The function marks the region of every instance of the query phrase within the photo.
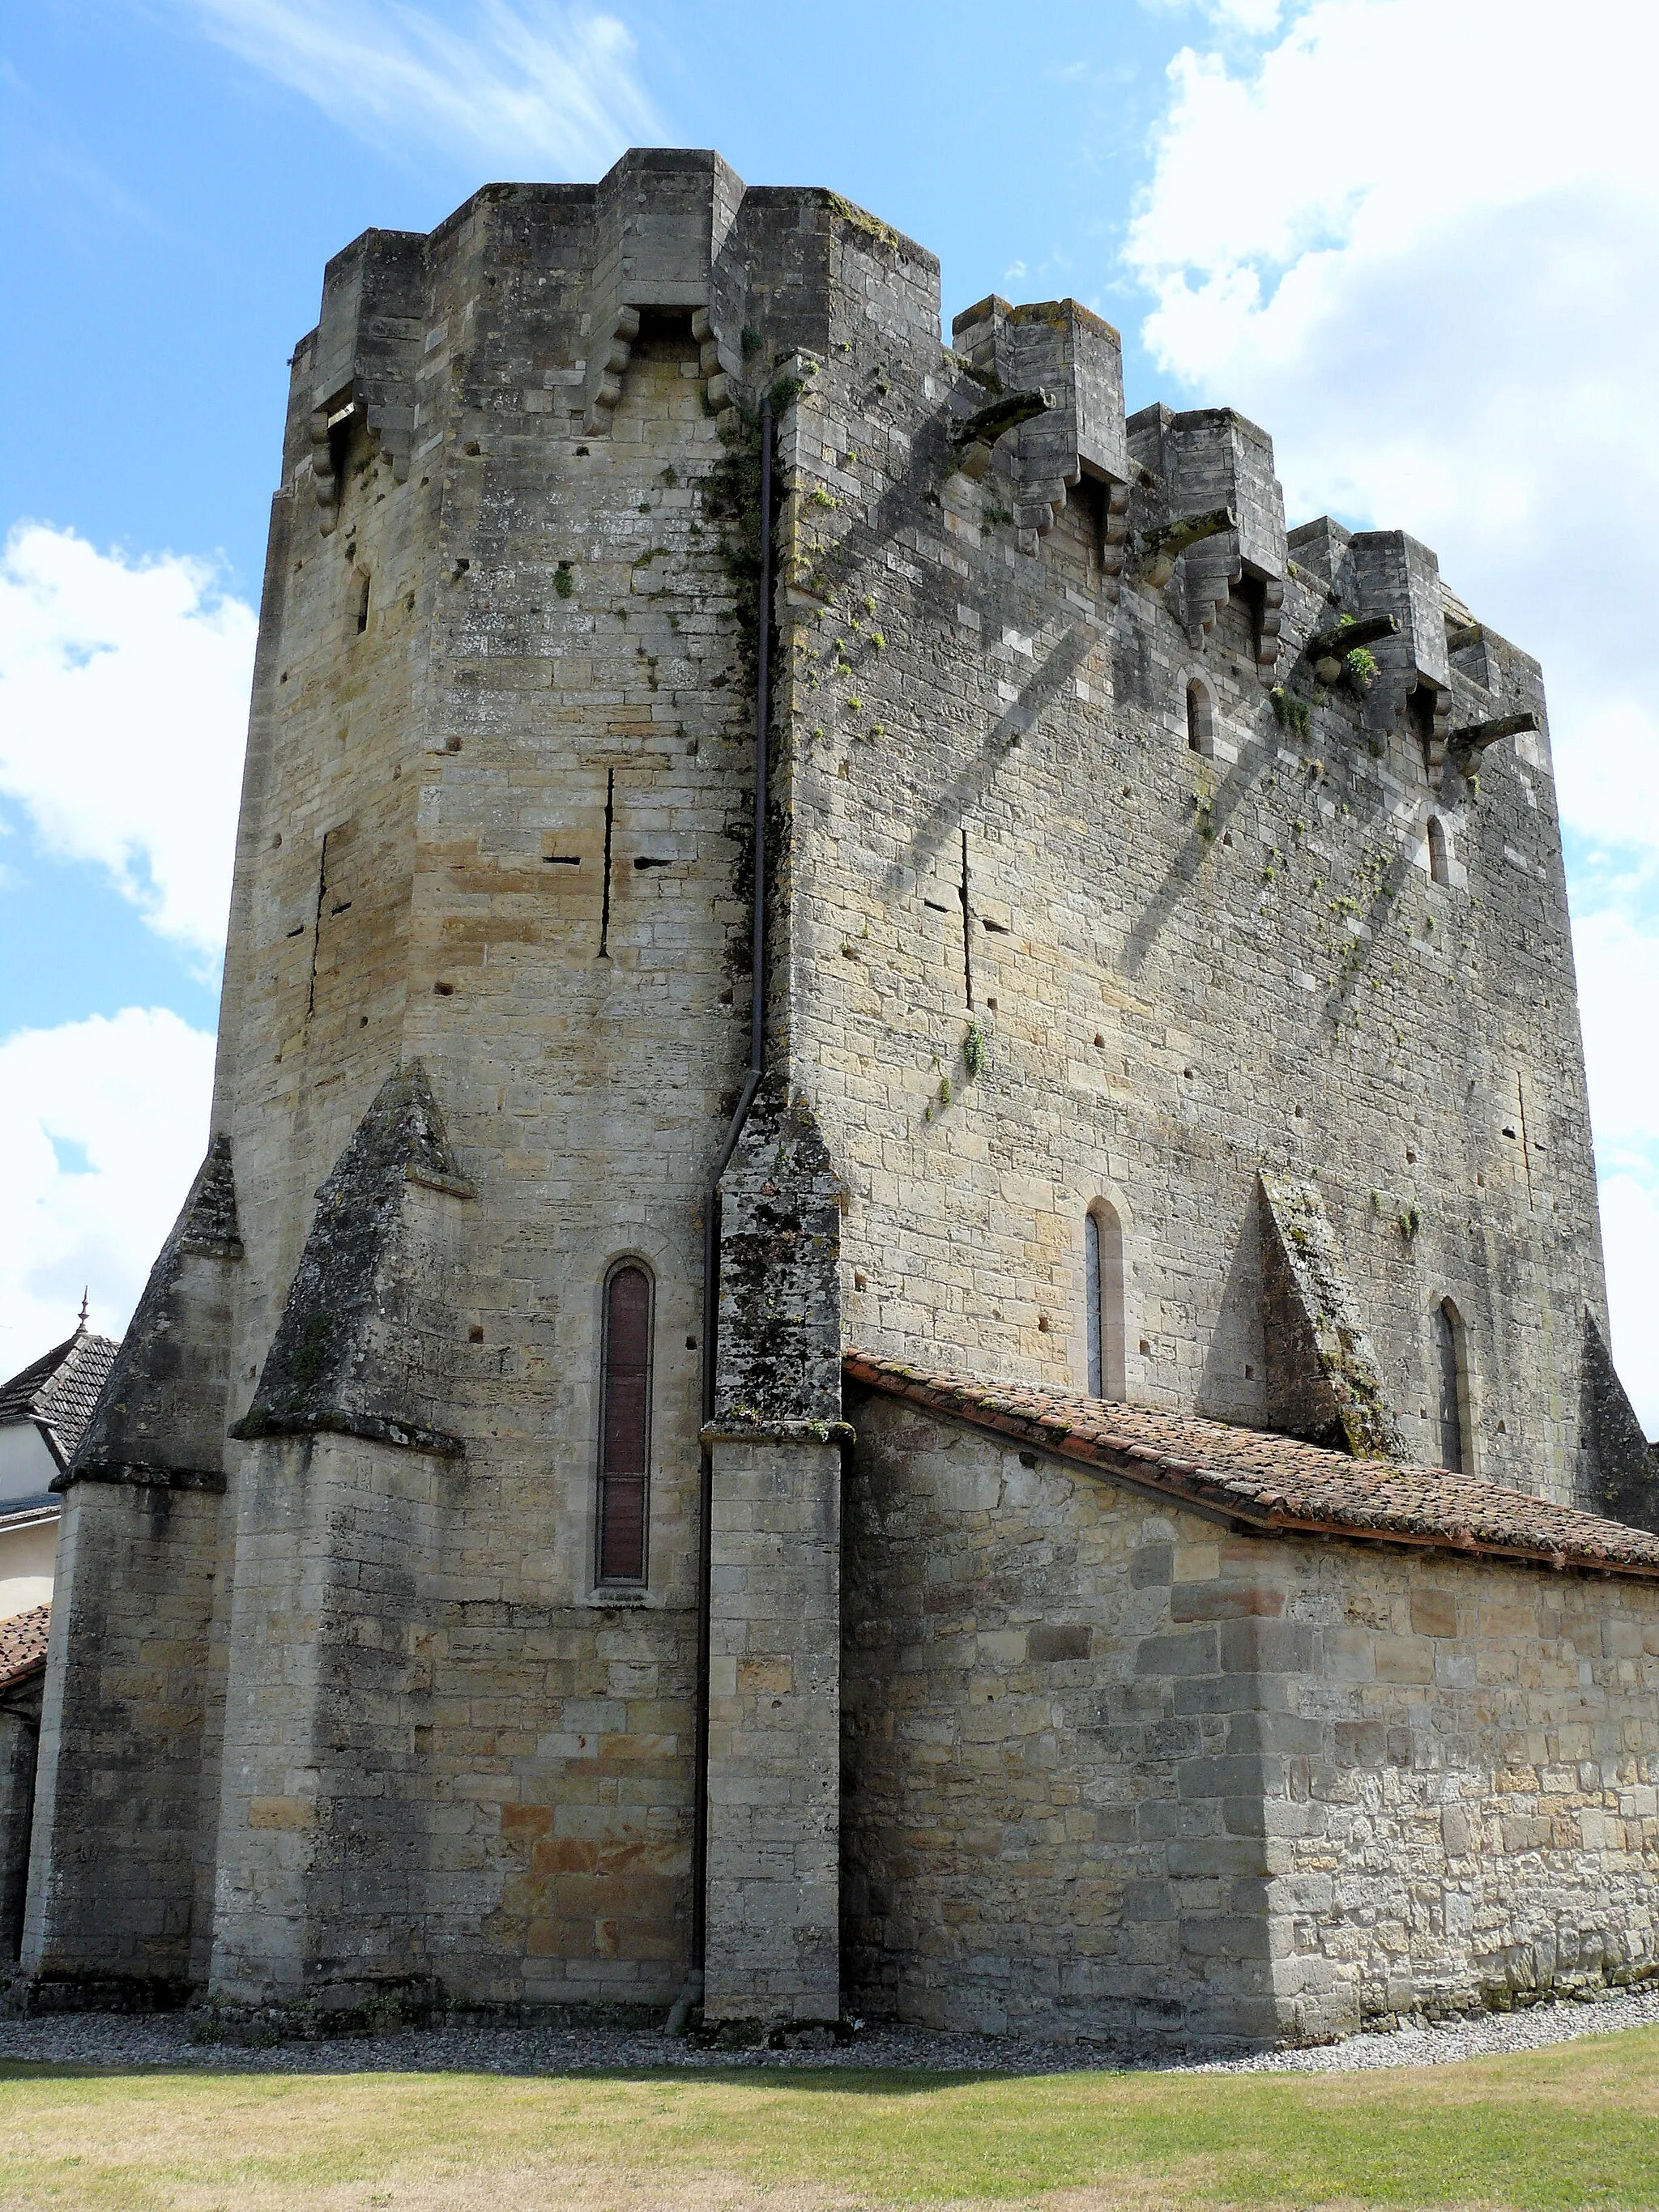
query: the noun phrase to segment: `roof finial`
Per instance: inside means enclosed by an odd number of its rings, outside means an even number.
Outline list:
[[[87,1328],[88,1316],[88,1302],[89,1285],[83,1287],[83,1294],[79,1314],[79,1328],[83,1330]]]

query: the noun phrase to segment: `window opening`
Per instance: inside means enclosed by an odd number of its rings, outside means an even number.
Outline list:
[[[354,634],[362,635],[368,629],[370,602],[371,579],[368,571],[359,569],[354,577],[353,620]]]
[[[601,931],[598,957],[608,960],[608,937],[611,913],[611,866],[614,818],[614,769],[607,769],[607,783],[604,826],[604,848]]]
[[[1212,751],[1213,738],[1212,708],[1207,690],[1201,682],[1193,679],[1188,682],[1186,690],[1186,708],[1188,749],[1207,755]]]
[[[963,827],[961,834],[962,868],[959,892],[962,915],[964,984],[967,1009],[971,1012],[975,1009],[971,944],[970,885],[967,830]]]
[[[1464,1351],[1461,1321],[1449,1297],[1436,1307],[1434,1322],[1438,1385],[1438,1416],[1440,1464],[1455,1474],[1465,1472],[1467,1457],[1464,1418]]]
[[[600,1583],[641,1584],[646,1581],[651,1376],[652,1285],[645,1269],[635,1263],[624,1263],[611,1272],[605,1286],[601,1400],[599,1490],[598,1522],[598,1579]]]
[[[1438,817],[1431,817],[1427,825],[1427,842],[1431,876],[1435,883],[1443,885],[1449,884],[1448,842],[1443,824]]]
[[[1092,1205],[1085,1217],[1085,1283],[1090,1395],[1120,1401],[1126,1397],[1123,1257],[1121,1228],[1117,1212],[1105,1200]]]
[[[335,831],[328,830],[324,833],[319,854],[319,877],[312,933],[313,944],[307,1010],[307,1021],[314,1012],[315,993],[320,940],[320,927],[326,893],[329,840]]]

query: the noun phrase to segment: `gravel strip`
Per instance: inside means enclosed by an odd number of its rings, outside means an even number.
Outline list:
[[[144,2066],[253,2073],[453,2072],[525,2075],[664,2067],[687,2069],[881,2069],[1030,2074],[1122,2069],[1175,2073],[1336,2072],[1439,2063],[1538,2048],[1588,2035],[1659,2023],[1659,1989],[1647,1988],[1434,2026],[1407,2026],[1389,2033],[1362,2033],[1334,2045],[1229,2057],[1194,2048],[1175,2056],[1145,2046],[981,2036],[872,2026],[845,2045],[776,2051],[710,2051],[650,2031],[453,2026],[287,2043],[259,2048],[192,2042],[190,2015],[90,2013],[0,2020],[0,2061],[118,2069]]]

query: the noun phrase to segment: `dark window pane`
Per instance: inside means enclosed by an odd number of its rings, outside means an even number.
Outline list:
[[[608,1376],[605,1428],[605,1465],[607,1474],[643,1474],[646,1466],[646,1378],[642,1374],[618,1374],[613,1370]]]
[[[605,1480],[600,1576],[602,1581],[641,1581],[644,1578],[646,1481],[643,1476],[623,1477],[610,1475]]]
[[[1103,1395],[1101,1247],[1099,1222],[1092,1211],[1085,1215],[1085,1297],[1089,1395],[1097,1398]]]
[[[600,1581],[639,1582],[645,1578],[649,1429],[651,1287],[642,1269],[624,1266],[610,1279],[606,1293],[599,1497],[599,1570]]]
[[[648,1362],[649,1285],[642,1270],[629,1267],[618,1271],[610,1284],[607,1355],[613,1371],[642,1371]]]

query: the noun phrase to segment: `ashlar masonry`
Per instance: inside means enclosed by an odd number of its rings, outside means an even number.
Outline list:
[[[605,2004],[798,2023],[859,2010],[979,2027],[1273,2039],[1655,1970],[1659,1546],[1651,1457],[1613,1370],[1547,720],[1539,666],[1460,601],[1409,535],[1285,520],[1268,436],[1229,410],[1124,411],[1117,334],[1077,303],[981,301],[942,339],[933,257],[828,190],[749,188],[712,153],[631,152],[599,185],[488,186],[428,236],[369,231],[328,265],[319,325],[297,347],[265,578],[209,1152],[66,1478],[21,1984],[34,2003],[127,1998],[315,2008]]]

